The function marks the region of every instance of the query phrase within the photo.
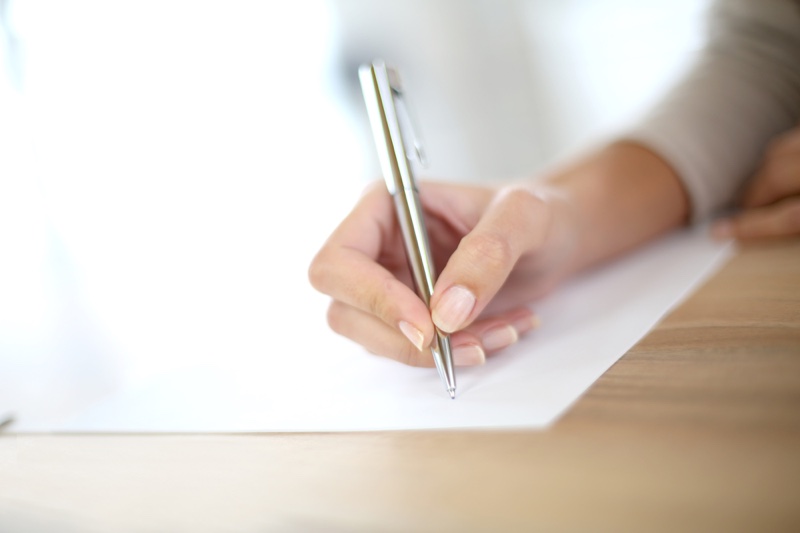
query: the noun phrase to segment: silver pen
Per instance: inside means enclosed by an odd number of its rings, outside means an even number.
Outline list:
[[[417,293],[429,308],[435,280],[435,272],[418,191],[409,163],[410,156],[422,162],[421,147],[413,135],[410,121],[403,102],[403,93],[396,70],[387,66],[383,61],[376,61],[369,65],[360,66],[359,76],[364,97],[382,170],[388,190],[393,200],[405,247],[407,257]],[[437,370],[451,398],[455,398],[456,384],[449,337],[436,327],[434,340],[431,350]],[[410,155],[406,149],[414,149]]]

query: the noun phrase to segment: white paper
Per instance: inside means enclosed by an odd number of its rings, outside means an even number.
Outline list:
[[[121,392],[93,406],[57,429],[72,431],[239,432],[351,431],[430,429],[545,428],[566,411],[595,381],[663,317],[732,256],[733,246],[710,241],[705,227],[667,237],[631,255],[566,284],[533,307],[541,318],[541,327],[481,367],[457,370],[458,397],[451,401],[433,369],[412,368],[368,354],[359,347],[326,330],[323,319],[285,330],[296,336],[293,353],[285,355],[279,367],[233,368],[225,363],[200,365],[160,377],[148,385]]]

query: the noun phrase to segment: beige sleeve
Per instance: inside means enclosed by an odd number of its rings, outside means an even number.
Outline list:
[[[711,11],[709,42],[688,74],[644,120],[624,137],[647,146],[669,162],[682,179],[690,198],[693,220],[698,221],[729,205],[747,178],[752,175],[770,139],[795,125],[800,117],[800,0],[728,0],[715,3]]]

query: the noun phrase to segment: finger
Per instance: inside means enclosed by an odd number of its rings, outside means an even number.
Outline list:
[[[718,238],[735,238],[743,240],[800,235],[800,198],[789,198],[777,204],[765,207],[750,209],[735,217],[718,221],[712,228],[713,235]]]
[[[539,327],[538,317],[527,307],[521,307],[486,319],[479,319],[472,323],[469,327],[462,331],[470,332],[480,339],[482,345],[487,355],[492,355],[516,343],[520,337]]]
[[[327,317],[328,323],[333,331],[350,339],[363,346],[372,353],[393,359],[408,365],[425,367],[433,366],[433,359],[429,350],[420,350],[407,341],[404,335],[375,316],[339,301],[333,301],[329,307]]]
[[[462,238],[476,226],[497,191],[490,188],[448,183],[420,182],[420,199],[424,207],[426,224],[435,265],[440,270],[444,267]]]
[[[767,150],[768,154],[777,155],[800,150],[800,126],[798,126],[777,136],[770,144]]]
[[[764,162],[743,195],[741,203],[743,207],[749,208],[765,206],[787,197],[800,194],[800,146],[797,151],[773,156],[766,158]]]
[[[757,207],[770,204],[780,199],[799,192],[800,186],[800,127],[797,127],[775,138],[770,144],[765,152],[763,161],[742,197],[742,206],[747,207]]]
[[[308,274],[312,286],[336,300],[377,317],[385,324],[401,333],[419,349],[429,345],[433,338],[434,331],[428,308],[410,287],[377,261],[386,248],[402,247],[402,242],[393,242],[395,218],[390,198],[385,190],[375,187],[360,200],[352,212],[338,227],[312,261]],[[401,265],[405,265],[404,252],[400,248],[395,255]]]
[[[546,203],[532,192],[521,188],[508,188],[497,194],[473,230],[463,238],[442,272],[435,286],[431,304],[433,322],[443,331],[452,332],[461,329],[471,323],[481,312],[500,289],[522,254],[541,247],[548,230],[551,214]]]
[[[328,310],[328,323],[333,331],[350,339],[363,346],[371,353],[392,359],[411,366],[422,367],[433,367],[434,363],[430,349],[418,350],[407,341],[403,335],[374,316],[341,302],[333,301]],[[459,332],[459,334],[451,336],[451,347],[454,363],[458,366],[471,366],[483,364],[485,360],[485,354],[478,337],[470,332]]]

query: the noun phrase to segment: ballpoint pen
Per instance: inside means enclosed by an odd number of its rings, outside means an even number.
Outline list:
[[[407,257],[417,293],[429,308],[435,280],[434,266],[417,187],[409,162],[410,156],[422,162],[421,147],[413,135],[410,121],[403,102],[403,93],[396,70],[387,66],[383,61],[375,61],[370,65],[362,65],[359,70],[359,76],[381,167],[389,193],[392,197],[403,239]],[[456,384],[449,337],[436,327],[431,350],[437,370],[451,398],[455,398]],[[414,148],[411,154],[406,150]]]

